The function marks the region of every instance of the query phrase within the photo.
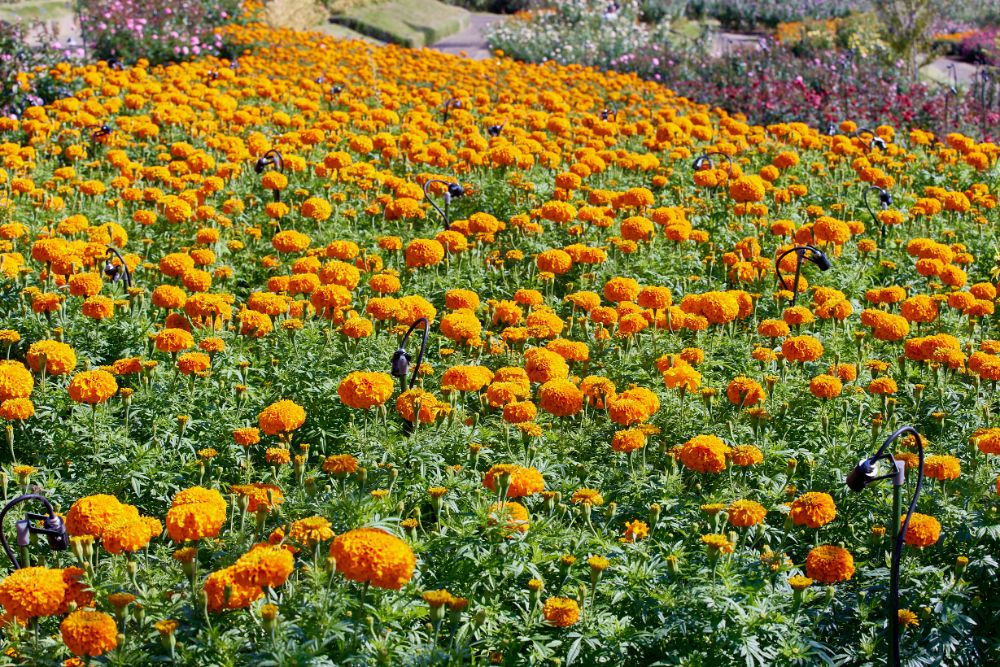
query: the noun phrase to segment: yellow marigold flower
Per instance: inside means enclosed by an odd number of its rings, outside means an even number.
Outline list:
[[[625,523],[625,529],[621,541],[629,543],[636,542],[649,536],[649,526],[643,521],[636,519]]]
[[[917,627],[920,625],[918,616],[913,611],[906,609],[898,609],[898,621],[900,626],[904,628],[909,627]]]
[[[315,516],[298,520],[293,523],[289,532],[289,538],[310,547],[320,542],[332,539],[334,535],[329,521],[323,517]]]
[[[733,553],[734,549],[733,543],[729,540],[727,536],[720,534],[707,534],[702,536],[701,540],[706,546],[710,552],[717,555]]]

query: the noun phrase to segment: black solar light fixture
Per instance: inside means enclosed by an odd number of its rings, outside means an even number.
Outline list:
[[[924,449],[921,437],[913,426],[908,425],[900,428],[889,436],[874,455],[861,461],[846,477],[845,483],[853,492],[860,492],[871,483],[886,479],[891,480],[893,487],[893,513],[890,522],[891,535],[894,544],[890,569],[890,584],[887,613],[888,623],[889,667],[900,667],[899,593],[900,563],[907,530],[922,488],[924,468]],[[900,523],[902,492],[906,476],[906,462],[896,460],[888,450],[889,446],[904,434],[912,434],[918,449],[918,466],[915,489],[904,519]],[[882,461],[889,462],[889,471],[881,475],[877,465]]]

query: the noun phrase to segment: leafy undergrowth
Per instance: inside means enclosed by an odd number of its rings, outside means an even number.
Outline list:
[[[961,137],[875,128],[885,148],[847,122],[834,137],[797,123],[762,127],[695,105],[636,77],[581,68],[482,62],[251,26],[232,30],[228,39],[256,49],[231,62],[210,58],[156,68],[61,67],[55,76],[77,95],[3,121],[3,340],[11,362],[0,366],[0,394],[10,450],[4,496],[42,492],[66,517],[73,548],[57,554],[38,542],[28,549],[32,566],[0,581],[0,601],[10,618],[2,647],[13,664],[49,664],[85,653],[106,664],[645,664],[884,664],[891,490],[881,484],[850,494],[843,477],[899,425],[913,424],[928,443],[927,479],[907,539],[902,570],[903,650],[909,664],[990,662],[997,619],[997,484],[995,265],[997,212],[991,188],[998,148]],[[388,365],[403,333],[422,316],[430,321],[429,345],[414,388],[401,395]],[[820,245],[833,262],[826,273],[806,261],[796,307],[778,286],[774,258],[794,243]],[[445,187],[433,178],[463,186],[450,205],[451,230],[421,194],[425,183],[439,207]],[[892,445],[909,469],[905,499],[917,476],[913,438]],[[106,279],[125,272],[106,244],[121,250],[133,283]],[[891,191],[893,202],[881,212],[873,185]],[[780,264],[791,288],[795,253]],[[695,156],[718,152],[693,172]],[[407,343],[416,358],[419,329]],[[869,194],[877,222],[861,202]]]

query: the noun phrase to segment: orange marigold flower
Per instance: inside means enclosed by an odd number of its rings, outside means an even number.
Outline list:
[[[646,446],[646,435],[642,430],[636,429],[626,429],[615,432],[612,441],[612,449],[617,452],[630,453],[636,450],[641,449]]]
[[[444,258],[445,253],[444,248],[439,241],[432,239],[414,239],[406,246],[405,255],[406,267],[417,268],[436,265],[441,262]]]
[[[941,530],[941,525],[938,520],[931,516],[915,512],[912,515],[905,534],[904,540],[906,544],[920,548],[923,548],[934,545],[939,541]],[[905,520],[905,517],[901,517],[900,524]]]
[[[192,541],[217,536],[226,518],[227,505],[221,494],[217,490],[198,487],[192,487],[176,494],[166,517],[166,526],[169,537],[176,542]]]
[[[712,435],[698,435],[682,445],[677,453],[682,464],[691,469],[703,473],[719,473],[726,469],[726,455],[729,449],[725,443],[717,437]]]
[[[416,560],[412,550],[405,542],[381,529],[368,527],[351,530],[333,539],[329,554],[335,558],[337,571],[351,581],[370,584],[380,588],[398,590],[411,579],[416,565]]]
[[[763,462],[763,454],[760,449],[753,445],[740,445],[730,449],[728,456],[734,465],[742,467],[746,467]]]
[[[488,368],[481,366],[455,366],[446,370],[442,376],[441,387],[442,392],[457,391],[469,392],[480,390],[492,381],[494,375]]]
[[[643,521],[636,519],[625,523],[625,529],[622,538],[620,538],[622,542],[631,543],[644,539],[649,536],[649,526]]]
[[[530,527],[530,514],[527,508],[519,503],[512,501],[507,501],[502,504],[492,503],[488,510],[488,525],[496,525],[502,521],[506,536],[512,536],[514,532],[526,533]]]
[[[738,376],[729,383],[726,391],[727,397],[730,403],[741,408],[755,405],[766,399],[766,393],[763,387],[759,383],[752,379],[744,376]]]
[[[805,525],[811,528],[818,528],[831,522],[836,516],[836,506],[833,499],[829,494],[821,492],[809,492],[799,497],[791,504],[789,516],[795,524],[801,526]]]
[[[135,507],[123,504],[114,496],[102,494],[98,494],[78,499],[70,508],[66,516],[65,521],[67,532],[72,536],[90,535],[100,538],[108,527],[126,519],[139,519],[139,514]]]
[[[794,362],[806,362],[818,360],[823,353],[823,345],[814,337],[805,335],[805,336],[788,337],[782,344],[782,354],[786,360]]]
[[[889,377],[880,377],[871,381],[868,386],[868,392],[877,395],[890,395],[894,394],[899,390],[895,381]]]
[[[754,501],[748,500],[736,500],[727,509],[728,519],[729,523],[737,527],[748,527],[753,526],[761,522],[767,514],[767,510],[760,504]]]
[[[573,258],[566,252],[559,249],[551,249],[541,253],[536,256],[536,265],[539,271],[552,273],[556,275],[562,275],[568,272],[573,266]]]
[[[240,557],[231,568],[233,581],[238,585],[248,588],[261,587],[269,587],[274,588],[283,585],[294,569],[294,556],[292,552],[280,546],[274,546],[267,544],[262,544],[254,547],[247,553]]]
[[[214,572],[207,577],[203,586],[207,599],[207,605],[210,612],[216,613],[229,609],[240,609],[248,607],[255,601],[265,596],[261,587],[249,587],[238,584],[234,578],[234,568],[230,567]]]
[[[306,418],[305,409],[290,400],[282,400],[267,407],[259,414],[258,419],[259,426],[264,433],[271,436],[287,434],[302,426]]]
[[[380,372],[363,372],[357,371],[351,373],[340,382],[337,392],[342,402],[352,408],[364,410],[383,405],[391,397],[394,390],[394,381],[390,375]]]
[[[338,476],[343,476],[355,473],[358,468],[358,461],[353,455],[347,454],[339,454],[326,457],[322,465],[322,471]]]
[[[133,553],[146,547],[151,539],[162,532],[162,527],[154,518],[155,526],[138,516],[134,517],[129,516],[109,525],[103,531],[101,535],[103,547],[110,553],[117,554],[124,552]]]
[[[18,399],[27,398],[31,395],[34,385],[33,375],[19,362],[5,360],[0,362],[0,402],[6,401],[10,399]]]
[[[69,345],[53,340],[45,340],[34,343],[29,347],[26,357],[30,368],[37,373],[41,372],[42,359],[45,359],[46,373],[50,375],[65,375],[71,372],[75,368],[77,361],[75,353]]]
[[[578,623],[580,616],[580,611],[578,603],[574,599],[563,597],[550,597],[545,602],[543,606],[543,616],[547,623],[556,627],[568,627]]]
[[[168,328],[159,332],[155,339],[155,346],[159,351],[175,354],[184,350],[192,348],[195,344],[192,336],[189,332],[182,329],[174,328]]]
[[[533,467],[523,467],[511,464],[499,464],[493,466],[484,474],[483,486],[494,492],[498,491],[498,483],[502,482],[504,477],[509,476],[509,484],[506,495],[507,498],[519,498],[533,495],[544,490],[545,486],[544,479],[539,471]]]
[[[240,446],[247,447],[260,443],[260,434],[259,429],[255,428],[247,427],[233,430],[232,434],[234,442]]]
[[[842,383],[840,379],[831,375],[822,374],[813,378],[810,382],[809,388],[811,393],[818,398],[831,399],[841,395],[842,389]]]
[[[539,392],[539,406],[544,410],[558,417],[574,416],[582,409],[584,395],[582,391],[573,383],[565,379],[552,379],[541,385]]]
[[[318,516],[314,516],[298,520],[293,523],[289,532],[289,538],[305,546],[310,547],[334,537],[330,522],[325,518]]]
[[[67,589],[62,570],[42,567],[26,567],[14,571],[0,583],[0,603],[6,613],[22,621],[26,621],[36,617],[53,615],[60,611]]]
[[[615,277],[606,282],[603,289],[605,298],[613,303],[630,302],[636,301],[641,291],[638,282],[632,278],[620,277]]]
[[[806,557],[806,576],[827,585],[852,579],[855,570],[854,561],[850,552],[843,548],[832,545],[822,545],[812,549]]]
[[[33,403],[30,399],[24,398],[15,398],[3,401],[0,405],[0,418],[12,421],[23,421],[28,419],[33,416],[35,412]]]
[[[955,479],[960,476],[961,468],[961,461],[956,457],[948,455],[933,455],[928,457],[925,462],[924,473],[927,477],[941,481],[947,481]]]
[[[754,175],[742,176],[730,182],[729,187],[729,193],[733,200],[740,203],[759,202],[763,200],[766,192],[764,181],[760,176]]]
[[[77,610],[68,615],[61,623],[60,628],[62,639],[71,652],[78,656],[99,656],[114,649],[117,645],[118,628],[114,617],[102,612],[85,610]]]

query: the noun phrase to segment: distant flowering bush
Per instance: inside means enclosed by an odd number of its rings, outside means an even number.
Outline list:
[[[42,32],[37,40],[40,44],[51,43],[43,27],[12,23],[0,20],[0,115],[20,114],[25,107],[49,103],[58,97],[70,94],[68,90],[46,71],[56,62],[71,54],[59,52],[57,44],[52,49],[41,46],[28,46],[26,40],[29,33],[37,30]]]
[[[696,0],[689,5],[689,11],[718,19],[727,28],[744,30],[762,27],[774,27],[783,22],[798,21],[806,19],[826,19],[844,17],[851,13],[868,10],[872,4],[869,0]]]
[[[88,50],[87,57],[95,59],[132,63],[144,58],[153,64],[182,60],[202,55],[221,55],[226,49],[220,28],[240,17],[242,11],[239,0],[210,0],[203,2],[192,0],[83,0],[80,13],[81,31]]]

